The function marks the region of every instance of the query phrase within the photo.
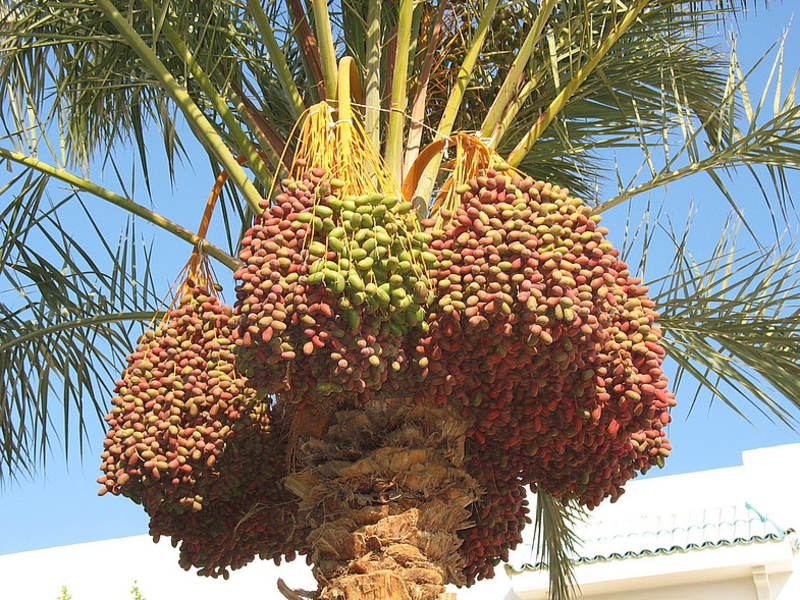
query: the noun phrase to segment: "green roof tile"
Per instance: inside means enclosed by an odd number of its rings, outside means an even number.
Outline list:
[[[679,512],[648,515],[630,515],[624,519],[598,519],[590,517],[586,522],[577,526],[576,532],[582,541],[578,556],[573,560],[577,565],[650,556],[683,553],[695,550],[780,541],[789,533],[764,516],[748,504],[725,507],[705,508]],[[522,562],[526,552],[532,556],[532,544],[523,544],[512,555],[511,562],[520,566],[507,565],[507,570],[512,574],[541,569],[547,565]]]

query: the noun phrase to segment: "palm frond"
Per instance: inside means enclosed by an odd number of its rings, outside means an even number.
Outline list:
[[[581,543],[574,533],[576,524],[586,518],[585,510],[573,501],[564,502],[541,491],[536,491],[536,507],[533,528],[533,550],[535,554],[535,562],[539,568],[547,568],[549,581],[549,599],[554,600],[571,600],[579,590],[574,571],[574,559],[578,554],[576,549]]]
[[[520,166],[532,175],[550,171],[555,181],[575,181],[576,163],[593,162],[594,171],[580,193],[590,192],[588,199],[598,201],[602,183],[612,164],[598,159],[613,149],[640,148],[654,160],[651,186],[668,182],[676,169],[680,177],[708,168],[718,167],[726,156],[718,155],[717,162],[697,165],[690,152],[708,153],[703,142],[711,148],[735,144],[737,127],[749,132],[747,141],[739,141],[758,152],[770,138],[783,133],[775,122],[752,127],[746,118],[743,76],[733,68],[728,50],[719,46],[713,28],[716,19],[739,6],[736,2],[711,8],[708,4],[665,1],[649,3],[636,22],[600,62],[595,71],[569,99],[560,114]],[[582,63],[596,31],[603,31],[614,16],[606,4],[588,2],[571,4],[572,9],[554,10],[544,42],[536,49],[519,96],[511,106],[515,124],[500,140],[500,154],[508,154],[518,141],[520,135],[535,124],[555,96],[570,79],[572,70]],[[784,170],[795,160],[793,151],[780,159],[762,158],[774,170],[769,175],[781,182]],[[780,118],[783,125],[793,122],[791,88],[782,95]],[[628,184],[614,200],[615,204],[653,187]],[[690,146],[673,148],[674,135],[692,137]],[[563,166],[563,172],[540,168],[555,157]],[[756,160],[749,152],[738,164]],[[770,189],[770,180],[762,175],[760,181]],[[786,198],[786,194],[770,193],[766,196]],[[786,151],[787,143],[774,153]],[[679,161],[690,162],[684,170]]]
[[[134,60],[128,47],[118,42],[117,37],[98,11],[89,4],[29,2],[19,2],[11,5],[0,23],[2,34],[0,41],[0,100],[4,105],[3,120],[7,133],[19,150],[34,154],[48,143],[50,134],[55,140],[49,152],[63,167],[88,169],[90,156],[118,143],[129,143],[136,138],[143,164],[147,161],[140,134],[154,124],[170,136],[163,139],[167,160],[173,164],[181,144],[175,128],[174,111],[162,90],[155,86],[152,78]],[[30,113],[38,116],[34,123],[27,122]]]
[[[29,156],[0,147],[0,157],[22,165],[33,171],[39,172],[42,176],[38,181],[46,186],[47,177],[62,181],[76,189],[90,193],[96,197],[119,207],[154,224],[210,254],[234,271],[240,265],[239,261],[188,229],[136,203],[129,199],[88,180],[79,177]],[[10,206],[18,207],[32,201],[34,210],[44,190],[34,190],[30,196],[24,188]],[[35,214],[35,211],[23,210],[22,213]]]
[[[800,71],[795,74],[786,90],[780,83],[784,57],[782,45],[776,53],[771,72],[761,92],[759,101],[754,105],[750,102],[751,92],[748,88],[748,77],[753,71],[743,75],[734,52],[726,86],[727,91],[717,108],[705,112],[705,119],[701,124],[694,119],[687,105],[679,102],[680,128],[684,141],[682,145],[661,158],[663,166],[653,170],[651,180],[630,187],[598,206],[597,211],[602,212],[642,193],[700,172],[707,172],[726,197],[735,211],[741,214],[741,208],[732,195],[726,190],[719,174],[732,173],[731,169],[744,166],[749,170],[762,190],[767,210],[786,219],[791,208],[791,199],[784,184],[787,171],[800,168],[800,137],[798,133],[800,122],[800,106],[796,105],[795,94]],[[715,133],[703,144],[700,138],[709,123],[715,123]],[[767,167],[768,179],[753,168],[757,166]],[[642,138],[642,146],[650,149],[650,144]],[[771,106],[772,115],[763,116]],[[738,119],[733,116],[741,112],[745,114]]]
[[[15,140],[16,149],[33,153],[52,138],[48,154],[63,159],[59,167],[88,169],[91,158],[118,145],[133,145],[145,170],[149,153],[142,142],[147,132],[161,131],[165,152],[171,166],[182,146],[175,122],[180,120],[164,86],[150,64],[125,41],[93,2],[15,2],[0,22],[0,56],[4,57],[0,69],[0,99],[5,107],[3,118],[8,136]],[[214,75],[214,86],[223,91],[228,80],[251,92],[275,129],[286,135],[292,125],[298,99],[285,93],[286,75],[302,71],[302,62],[286,25],[281,28],[275,1],[261,6],[258,14],[275,24],[271,40],[264,40],[251,10],[239,3],[219,0],[212,2],[153,2],[153,15],[144,7],[127,11],[127,5],[119,7],[134,30],[154,52],[171,75],[212,123],[226,142],[240,154],[243,150],[214,107],[214,99],[207,95],[191,72],[194,67]],[[191,51],[193,62],[188,65],[165,34],[168,28],[179,32],[185,48]],[[275,44],[285,47],[280,66],[263,58]],[[40,115],[37,123],[27,123],[28,114]]]
[[[553,125],[569,132],[568,136],[560,136],[566,143],[543,148],[539,143],[520,165],[534,174],[540,161],[553,155],[570,156],[587,147],[602,149],[636,146],[641,136],[667,134],[675,125],[671,119],[677,108],[672,100],[678,84],[691,106],[717,106],[724,94],[726,81],[720,70],[725,69],[724,54],[707,43],[702,29],[710,24],[711,14],[687,11],[679,2],[662,1],[649,4],[630,28],[603,58],[582,86],[568,100]],[[515,127],[502,138],[499,148],[502,154],[507,154],[519,140],[518,136],[532,126],[571,77],[572,71],[588,59],[593,44],[599,43],[597,32],[610,28],[617,18],[607,4],[587,2],[571,11],[554,11],[546,39],[536,50],[527,77],[534,84],[521,99]]]
[[[154,292],[150,258],[131,222],[114,249],[104,242],[105,235],[87,210],[82,216],[89,229],[81,231],[80,242],[60,218],[65,203],[49,207],[43,202],[46,186],[31,186],[31,182],[19,182],[29,197],[27,202],[11,201],[0,216],[0,231],[3,240],[0,264],[0,480],[34,470],[44,463],[56,439],[68,454],[76,445],[81,452],[90,419],[103,417],[109,380],[117,379],[120,358],[129,352],[132,324],[152,319],[160,303]],[[90,254],[84,249],[89,231],[95,231],[105,252]],[[39,206],[33,215],[27,210]],[[19,208],[26,208],[24,218]]]
[[[775,247],[745,253],[736,251],[735,237],[729,224],[708,260],[697,261],[689,250],[684,237],[673,234],[676,256],[671,274],[656,282],[660,289],[655,298],[661,312],[661,325],[664,331],[664,345],[670,358],[678,364],[678,370],[674,392],[687,383],[685,379],[693,379],[696,385],[694,397],[703,388],[745,417],[743,405],[748,404],[771,419],[797,427],[796,408],[800,406],[800,262],[795,251]]]

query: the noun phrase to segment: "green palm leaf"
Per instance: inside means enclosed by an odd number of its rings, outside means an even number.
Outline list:
[[[585,511],[574,501],[563,502],[539,490],[536,494],[536,507],[533,528],[533,550],[535,554],[535,562],[540,568],[547,568],[550,586],[549,597],[553,600],[568,600],[574,597],[579,588],[575,577],[573,561],[578,554],[577,549],[580,545],[580,541],[574,534],[575,525],[586,518]]]
[[[661,322],[665,335],[664,345],[669,355],[678,365],[677,381],[685,385],[684,378],[694,379],[696,385],[705,388],[741,415],[746,416],[742,403],[747,403],[770,418],[797,428],[796,407],[800,406],[800,284],[798,255],[794,251],[777,247],[745,253],[736,251],[735,238],[729,225],[709,258],[700,262],[696,261],[684,243],[676,238],[674,272],[656,283],[661,288],[655,299],[662,314]]]
[[[90,419],[102,416],[106,410],[108,383],[119,375],[119,358],[127,353],[131,342],[131,324],[151,320],[160,303],[155,295],[148,252],[141,247],[135,227],[129,226],[115,249],[105,245],[106,257],[91,256],[82,249],[86,239],[85,233],[79,242],[68,234],[56,210],[41,210],[21,223],[11,204],[0,220],[3,241],[0,268],[0,422],[0,479],[32,471],[44,463],[56,434],[67,453],[76,443],[81,452]],[[96,227],[88,211],[85,215],[90,226]]]

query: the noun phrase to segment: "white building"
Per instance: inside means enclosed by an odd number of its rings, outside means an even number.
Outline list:
[[[593,600],[800,600],[800,577],[795,530],[800,524],[800,479],[796,476],[800,459],[800,443],[744,452],[742,466],[631,482],[618,502],[598,507],[587,522],[578,526],[578,535],[584,542],[575,568],[582,598]],[[136,585],[145,600],[171,600],[175,598],[229,598],[239,600],[267,600],[280,597],[274,585],[278,575],[292,588],[315,589],[314,581],[302,560],[277,568],[270,563],[256,563],[232,574],[229,581],[204,579],[177,567],[177,552],[166,542],[154,545],[146,535],[0,556],[0,599],[5,600],[58,600],[64,585],[74,600],[133,600],[132,587]],[[493,580],[481,582],[472,588],[455,591],[457,600],[543,600],[547,598],[547,575],[530,563],[536,562],[529,543],[521,545]],[[527,530],[525,540],[531,540],[534,532]]]

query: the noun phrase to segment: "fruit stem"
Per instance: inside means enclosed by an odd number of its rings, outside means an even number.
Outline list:
[[[362,88],[355,61],[352,56],[345,56],[340,60],[338,72],[338,117],[339,125],[342,129],[342,144],[349,148],[350,141],[352,137],[352,112],[351,95],[359,105],[362,101]]]

